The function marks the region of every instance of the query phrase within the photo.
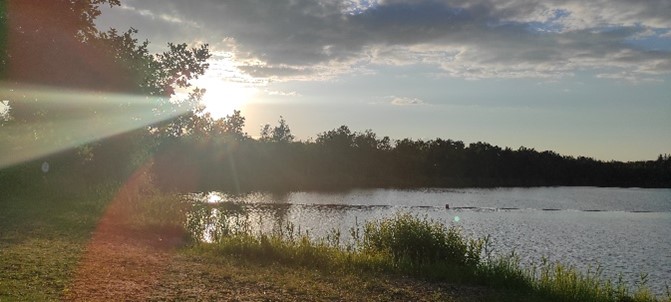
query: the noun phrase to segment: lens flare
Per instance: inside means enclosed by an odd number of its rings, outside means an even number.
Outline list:
[[[158,110],[162,104],[171,104],[165,98],[154,96],[136,95],[70,90],[49,87],[21,85],[19,86],[0,83],[1,98],[8,101],[10,116],[16,105],[27,105],[38,109],[36,114],[26,121],[11,121],[0,126],[0,169],[39,158],[101,139],[133,130],[143,128],[185,113],[190,109],[185,106],[169,106],[169,110]]]

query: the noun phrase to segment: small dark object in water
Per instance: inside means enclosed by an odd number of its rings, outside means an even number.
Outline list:
[[[546,211],[559,211],[562,209],[554,208],[544,208],[541,210]]]
[[[417,206],[412,206],[412,208],[427,209],[433,208],[433,206],[421,205]]]
[[[450,208],[448,203],[447,205],[446,203],[445,208],[448,209]]]
[[[472,210],[477,208],[473,206],[464,206],[462,207],[454,207],[454,209],[465,210]]]

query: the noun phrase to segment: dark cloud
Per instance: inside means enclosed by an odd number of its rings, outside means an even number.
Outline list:
[[[607,0],[583,1],[561,1],[519,0],[497,1],[476,0],[432,1],[393,0],[379,1],[256,0],[234,1],[186,1],[144,0],[126,2],[126,9],[107,10],[105,14],[114,15],[104,22],[121,26],[131,24],[147,34],[150,40],[159,42],[188,40],[211,43],[215,49],[235,52],[241,63],[240,69],[254,76],[280,79],[315,76],[325,73],[342,72],[368,64],[432,64],[440,67],[449,75],[474,78],[491,77],[549,77],[566,75],[579,70],[613,71],[613,77],[626,70],[628,74],[651,76],[670,73],[671,50],[651,51],[640,45],[634,46],[627,42],[653,28],[667,34],[671,28],[671,0],[644,1]],[[670,39],[653,33],[653,38]]]

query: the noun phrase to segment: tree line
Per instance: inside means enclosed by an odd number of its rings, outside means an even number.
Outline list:
[[[388,137],[380,137],[371,130],[357,132],[344,125],[318,134],[315,140],[295,141],[287,122],[281,116],[276,126],[264,125],[259,139],[254,139],[237,129],[228,128],[170,138],[157,149],[155,160],[157,180],[166,188],[181,188],[187,190],[220,190],[237,191],[260,190],[326,190],[359,187],[391,187],[402,188],[425,187],[486,187],[509,186],[606,186],[629,187],[671,187],[671,159],[669,155],[661,155],[655,160],[631,162],[601,161],[586,157],[563,156],[553,151],[537,151],[531,148],[521,147],[515,150],[496,146],[483,142],[467,144],[461,141],[448,139],[417,140],[409,139],[392,140]],[[244,117],[237,111],[219,122],[224,125],[233,121],[244,122]]]

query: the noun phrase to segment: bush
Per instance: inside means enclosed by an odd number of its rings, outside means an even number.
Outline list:
[[[396,263],[407,263],[413,266],[421,266],[433,263],[440,262],[459,265],[474,266],[480,262],[480,256],[482,249],[482,240],[468,240],[455,228],[448,228],[442,224],[425,218],[421,219],[407,213],[399,213],[395,218],[369,222],[365,226],[361,244],[364,253],[381,253],[390,255]]]

